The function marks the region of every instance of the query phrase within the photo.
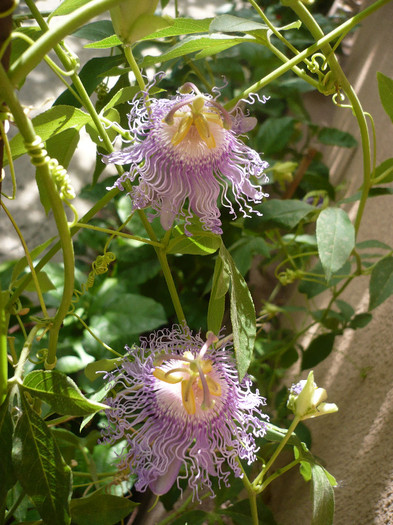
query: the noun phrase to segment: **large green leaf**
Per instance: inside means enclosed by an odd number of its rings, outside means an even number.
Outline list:
[[[329,288],[338,284],[342,280],[350,275],[351,271],[351,265],[348,260],[341,269],[333,274],[328,283],[325,279],[325,275],[320,260],[310,271],[310,275],[305,279],[301,281],[298,288],[299,292],[305,294],[310,299],[325,291]]]
[[[57,413],[65,415],[84,416],[106,408],[103,404],[91,401],[85,397],[74,382],[64,374],[56,370],[36,370],[29,373],[25,378],[23,384],[23,389],[29,392],[33,397],[37,397],[48,403]]]
[[[173,25],[145,36],[140,40],[148,40],[152,39],[199,33],[204,33],[208,31],[210,24],[213,19],[211,18],[197,20],[185,18],[176,18]],[[87,48],[99,49],[118,46],[121,45],[121,41],[115,34],[104,39],[85,46]]]
[[[111,20],[100,20],[88,23],[77,30],[73,34],[74,37],[76,37],[89,40],[94,42],[113,35],[114,31],[113,25]]]
[[[351,148],[357,146],[357,140],[350,133],[334,128],[323,128],[318,135],[318,140],[322,143],[328,145],[344,147]]]
[[[63,167],[67,168],[73,156],[80,139],[80,127],[74,127],[64,130],[64,131],[49,138],[46,143],[46,148],[49,156],[56,159]]]
[[[17,478],[26,493],[30,497],[46,525],[69,525],[71,520],[68,507],[69,500],[72,489],[71,470],[65,463],[61,455],[53,435],[43,420],[29,405],[22,390],[20,394],[21,404],[21,410],[13,438],[13,462]]]
[[[307,349],[304,351],[302,359],[301,369],[306,370],[315,367],[319,363],[323,361],[331,352],[333,348],[335,337],[334,333],[330,332],[328,333],[322,334],[313,339]]]
[[[225,272],[229,275],[231,284],[230,303],[230,312],[232,327],[234,347],[236,356],[237,366],[240,382],[246,373],[252,359],[255,339],[256,335],[256,318],[255,309],[251,295],[247,285],[244,279],[237,268],[230,254],[222,243],[219,254],[222,260]]]
[[[209,30],[211,32],[221,32],[226,33],[239,32],[246,33],[251,31],[262,30],[267,32],[268,28],[266,25],[256,21],[243,18],[231,15],[222,15],[215,18],[210,25]]]
[[[355,229],[345,211],[339,208],[327,208],[321,212],[317,220],[316,227],[316,232],[319,256],[324,270],[327,282],[329,281],[333,273],[340,269],[348,259],[355,245]]]
[[[0,513],[8,490],[15,484],[16,480],[12,463],[12,457],[11,457],[13,437],[13,427],[9,407],[8,399],[7,398],[0,408],[0,451],[1,449],[0,458],[0,479],[2,480],[0,484]],[[1,522],[1,515],[0,517],[0,524]]]
[[[73,12],[80,7],[90,2],[92,2],[92,0],[65,0],[52,12],[51,16],[60,16],[69,14]]]
[[[90,116],[86,113],[74,107],[73,106],[59,106],[53,107],[43,113],[32,119],[33,125],[38,136],[44,141],[58,134],[67,129],[75,127],[79,129],[90,120]],[[17,134],[10,142],[13,159],[18,158],[26,152],[26,148],[21,134]]]
[[[265,155],[271,155],[276,154],[285,149],[290,141],[295,129],[295,118],[288,116],[283,116],[285,117],[271,118],[267,119],[258,129],[257,139]]]
[[[319,465],[315,464],[311,464],[312,480],[312,489],[313,513],[311,525],[333,525],[334,509],[334,492],[331,484],[325,470]]]
[[[389,158],[384,161],[379,165],[377,167],[375,171],[375,178],[376,178],[380,179],[378,183],[379,184],[383,184],[391,182],[393,182],[393,158]]]
[[[371,275],[369,287],[370,294],[369,309],[372,310],[381,304],[393,294],[393,257],[390,256],[380,260],[373,269]]]
[[[168,244],[166,251],[169,254],[181,254],[204,255],[212,254],[220,247],[221,241],[221,237],[208,231],[203,230],[200,226],[194,226],[190,225],[188,228],[192,236],[187,235],[183,233],[181,228],[177,227],[175,229],[174,235]]]
[[[154,57],[147,57],[143,60],[142,67],[148,67],[157,63],[163,63],[169,60],[200,51],[205,56],[212,55],[241,43],[255,40],[244,37],[236,37],[230,38],[224,35],[214,34],[210,36],[193,36],[185,38],[173,46],[164,54]],[[200,54],[197,58],[203,58]]]
[[[393,80],[390,78],[379,72],[377,72],[377,76],[379,93],[382,104],[386,112],[390,118],[393,123]]]
[[[78,499],[73,499],[70,505],[72,520],[78,525],[114,525],[124,519],[138,504],[126,498],[116,496],[99,492],[101,493],[95,493],[89,496]]]
[[[225,297],[228,290],[229,289],[230,277],[225,271],[222,258],[218,256],[215,263],[209,302],[207,318],[208,330],[212,331],[214,334],[218,334],[221,330],[223,317],[225,309]]]
[[[78,75],[84,86],[87,93],[91,95],[96,88],[101,83],[106,72],[115,66],[123,63],[123,58],[120,54],[119,56],[103,57],[97,57],[93,58],[86,63],[81,70]],[[54,103],[54,106],[63,105],[74,106],[79,108],[81,104],[74,96],[70,90],[67,89],[61,93]],[[70,86],[75,90],[74,83]]]
[[[304,202],[295,200],[288,200],[270,199],[255,207],[262,214],[261,216],[253,215],[245,221],[245,227],[262,232],[269,229],[278,227],[288,230],[293,229],[316,208]]]

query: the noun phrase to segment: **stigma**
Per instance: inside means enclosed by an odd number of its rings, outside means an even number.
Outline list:
[[[212,332],[208,332],[207,336],[207,340],[196,357],[190,351],[186,351],[181,355],[166,355],[160,360],[161,364],[156,367],[153,372],[153,376],[160,381],[169,385],[177,385],[176,390],[178,389],[179,397],[186,412],[191,415],[195,415],[198,409],[206,410],[213,409],[215,402],[214,397],[220,397],[222,393],[221,386],[215,375],[212,361],[204,358],[205,353],[209,346],[219,339]]]
[[[192,83],[187,83],[179,90],[183,93],[193,91],[197,95],[184,99],[175,105],[167,115],[164,120],[165,124],[176,126],[176,130],[173,135],[171,141],[175,147],[194,131],[202,142],[210,149],[216,148],[216,140],[215,135],[218,129],[230,129],[232,124],[230,115],[219,103],[202,95],[196,87]]]

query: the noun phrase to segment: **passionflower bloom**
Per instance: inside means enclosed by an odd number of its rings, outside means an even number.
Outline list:
[[[184,217],[187,226],[193,213],[200,218],[204,228],[217,234],[222,234],[220,215],[217,203],[221,191],[221,202],[236,216],[227,192],[230,187],[241,212],[245,215],[253,210],[249,203],[260,203],[265,195],[259,186],[254,186],[250,180],[251,176],[267,181],[264,171],[269,165],[259,157],[258,153],[244,144],[238,137],[256,126],[256,119],[245,115],[240,107],[236,106],[230,113],[210,95],[201,94],[194,84],[187,82],[173,99],[150,99],[147,92],[133,100],[129,121],[132,145],[103,158],[105,163],[130,164],[130,170],[116,180],[114,187],[124,190],[123,184],[126,179],[133,181],[139,177],[139,185],[135,185],[130,192],[135,210],[151,206],[160,216],[162,226],[166,230],[170,229],[176,217]]]
[[[205,343],[198,334],[194,336],[186,326],[174,326],[171,330],[165,329],[141,339],[140,347],[127,348],[128,354],[115,371],[106,375],[112,390],[117,393],[105,401],[111,407],[107,412],[109,424],[103,432],[104,441],[111,443],[126,440],[127,444],[120,459],[119,469],[137,474],[136,490],[145,491],[148,487],[157,495],[165,494],[177,479],[186,478],[196,498],[201,487],[211,489],[210,475],[227,484],[231,469],[237,477],[242,475],[238,462],[238,457],[250,463],[254,461],[257,449],[254,436],[264,436],[266,416],[259,409],[266,401],[250,389],[251,380],[246,376],[240,385],[234,363],[226,347],[215,349],[213,344],[218,339],[209,331]]]

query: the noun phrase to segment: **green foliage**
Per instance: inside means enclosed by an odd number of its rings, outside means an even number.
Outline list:
[[[168,0],[160,0],[174,18],[151,15],[139,18],[132,34],[133,48],[124,48],[109,19],[82,22],[79,8],[92,8],[105,2],[65,0],[45,20],[29,0],[30,21],[16,17],[9,75],[1,68],[0,93],[5,118],[19,127],[9,142],[12,161],[28,153],[32,159],[40,199],[48,221],[55,221],[56,235],[35,246],[35,239],[23,239],[24,256],[1,265],[0,377],[2,382],[0,414],[0,524],[14,525],[26,523],[93,525],[119,525],[137,510],[142,523],[147,504],[136,504],[133,486],[137,475],[117,472],[117,458],[125,453],[126,441],[110,445],[99,442],[100,430],[107,425],[105,399],[111,395],[101,373],[116,369],[127,345],[131,346],[152,331],[185,320],[192,330],[216,334],[232,343],[240,382],[249,371],[255,386],[267,399],[269,418],[255,465],[244,465],[243,479],[228,471],[228,486],[219,486],[214,475],[212,481],[216,498],[206,506],[187,500],[187,474],[179,482],[186,496],[182,499],[176,483],[161,499],[166,511],[165,524],[275,524],[274,516],[259,498],[252,512],[244,489],[258,491],[261,484],[251,485],[260,470],[268,486],[281,471],[261,471],[282,444],[294,453],[294,463],[312,490],[313,525],[333,524],[335,480],[310,452],[311,433],[302,422],[290,436],[286,433],[291,421],[286,404],[289,389],[282,383],[286,373],[294,364],[303,371],[317,366],[332,353],[337,336],[366,327],[372,320],[372,311],[393,295],[393,248],[380,240],[355,241],[367,198],[392,195],[393,174],[393,158],[380,162],[355,194],[335,202],[342,189],[333,185],[322,155],[322,146],[360,147],[370,166],[373,154],[364,138],[359,144],[352,134],[314,122],[303,101],[309,90],[337,96],[346,88],[332,53],[324,57],[322,47],[305,56],[304,49],[314,44],[308,25],[317,22],[326,35],[336,23],[320,13],[300,21],[288,6],[268,1],[262,14],[252,6],[199,20],[177,16]],[[144,87],[139,67],[149,76],[149,95],[170,98],[187,81],[218,99],[230,110],[240,103],[258,122],[242,139],[268,161],[269,184],[263,181],[261,190],[271,196],[234,221],[226,207],[232,197],[226,190],[220,210],[223,234],[218,236],[205,229],[198,218],[178,219],[169,231],[163,230],[158,217],[149,222],[151,210],[134,211],[132,194],[139,175],[133,166],[123,194],[106,190],[114,184],[102,156],[119,147],[118,136],[130,147],[129,104]],[[12,87],[27,74],[26,87],[30,88],[30,72],[51,48],[67,73],[48,62],[67,87],[51,107],[31,119],[26,116]],[[86,135],[95,149],[96,164],[89,183],[77,194],[91,206],[83,218],[65,210],[70,200],[58,191],[67,180],[68,166],[78,175],[78,166],[72,162],[81,137]],[[353,279],[369,277],[370,303],[366,312],[342,299],[342,293]],[[61,27],[89,43],[84,48],[104,50],[102,56],[91,55],[84,65],[68,49]],[[393,80],[378,72],[378,87],[383,108],[393,122]],[[361,127],[364,114],[350,91],[345,94]],[[360,200],[359,212],[353,223],[342,205]],[[306,299],[302,307],[288,304],[294,288]],[[2,135],[5,167],[10,164],[6,134]],[[52,17],[66,17],[56,22],[60,30],[46,25]],[[314,299],[324,292],[324,306],[316,306]],[[22,240],[24,224],[12,223]],[[303,334],[316,334],[305,348]],[[255,95],[260,91],[268,100],[262,105]],[[41,175],[50,158],[49,179]],[[130,85],[130,71],[140,84]],[[142,159],[139,169],[144,169],[151,159]],[[259,178],[252,173],[251,182],[257,186]],[[127,439],[139,430],[130,427]],[[54,182],[56,200],[48,186]],[[36,268],[33,282],[31,268],[32,261]],[[103,7],[116,8],[115,0]],[[156,74],[165,69],[165,79]]]
[[[71,470],[62,457],[53,435],[43,420],[30,406],[22,390],[20,397],[21,403],[21,412],[14,430],[12,454],[15,474],[23,489],[33,502],[45,524],[54,523],[61,525],[68,525],[71,521],[69,511],[69,500],[72,488]]]

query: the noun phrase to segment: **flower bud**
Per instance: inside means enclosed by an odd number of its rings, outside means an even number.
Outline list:
[[[318,388],[314,381],[313,371],[310,371],[307,380],[302,380],[298,383],[293,385],[290,390],[289,398],[287,404],[288,408],[293,411],[296,416],[303,420],[338,411],[338,407],[333,403],[327,403],[323,402],[327,399],[327,391],[323,388]]]
[[[110,10],[112,20],[115,31],[124,44],[132,44],[145,36],[171,24],[164,18],[154,15],[159,0],[125,0],[114,8]]]

